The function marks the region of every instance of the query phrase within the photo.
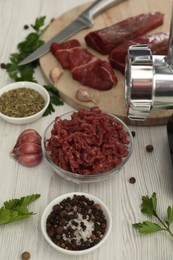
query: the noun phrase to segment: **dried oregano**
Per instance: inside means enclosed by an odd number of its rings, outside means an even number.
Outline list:
[[[17,89],[13,89],[6,92],[0,96],[0,112],[8,116],[13,117],[17,117],[15,118],[30,116],[35,114],[41,110],[42,110],[45,104],[45,101],[41,94],[37,91],[33,89],[29,88],[19,88]]]

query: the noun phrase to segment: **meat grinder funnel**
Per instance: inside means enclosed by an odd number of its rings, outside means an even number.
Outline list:
[[[152,55],[151,49],[145,44],[134,45],[130,46],[128,50],[128,54],[126,59],[125,74],[125,99],[127,110],[127,115],[129,119],[134,120],[138,120],[143,121],[148,117],[151,110],[160,109],[173,109],[173,4],[172,6],[172,15],[170,27],[169,45],[168,52],[167,56],[161,55]]]

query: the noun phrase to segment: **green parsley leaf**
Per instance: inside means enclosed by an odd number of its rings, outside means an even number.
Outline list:
[[[157,210],[157,200],[156,193],[154,192],[151,197],[146,196],[142,196],[141,212],[148,215],[153,216],[161,223],[161,227],[157,224],[150,221],[145,221],[141,223],[136,223],[132,224],[134,228],[138,230],[138,232],[142,233],[143,234],[147,234],[163,230],[167,232],[173,237],[173,234],[171,230],[170,229],[170,224],[172,223],[173,219],[173,205],[168,207],[167,210],[167,220],[165,221],[160,218],[158,213]]]
[[[32,52],[34,51],[44,43],[45,42],[39,39],[39,35],[36,33],[30,33],[23,42],[22,42],[17,45],[17,47],[19,51],[17,58],[19,62],[20,61],[26,57]]]
[[[30,212],[29,213],[27,206],[34,201],[40,197],[40,194],[34,194],[24,197],[19,198],[21,199],[14,199],[4,202],[4,206],[0,208],[0,225],[3,224],[5,224],[16,221],[21,221],[19,220],[25,219],[36,213]]]
[[[52,95],[56,95],[54,96],[60,97],[59,94],[58,90],[52,85],[44,85],[44,88]]]
[[[43,25],[44,27],[45,19],[47,17],[44,16],[42,17],[36,18],[35,23],[33,26],[31,23],[31,26],[35,31],[40,32],[40,29]]]
[[[10,211],[4,208],[1,208],[0,211],[0,224],[4,224],[10,222],[11,216]]]
[[[39,64],[38,60],[34,61],[29,64],[28,64],[21,66],[18,65],[20,61],[21,61],[38,48],[44,43],[44,41],[40,39],[40,37],[47,27],[43,27],[45,22],[45,16],[44,16],[36,18],[34,25],[32,23],[31,26],[34,31],[28,34],[24,40],[24,41],[18,43],[17,48],[18,52],[10,54],[10,62],[6,64],[5,68],[10,78],[15,81],[27,81],[34,82],[38,83],[34,76],[35,70]],[[58,91],[52,86],[44,86],[48,91],[50,95],[50,103],[48,107],[43,116],[49,115],[50,114],[56,110],[52,106],[54,105],[63,105],[63,101],[60,98]]]
[[[137,229],[138,231],[139,232],[143,234],[148,234],[163,230],[165,230],[158,225],[158,224],[150,222],[151,221],[145,221],[141,223],[137,223],[133,224],[133,227]]]
[[[9,77],[15,81],[27,81],[36,82],[36,79],[34,77],[34,70],[33,66],[29,64],[30,65],[27,65],[21,66],[20,71],[18,68],[18,63],[9,63],[7,64],[6,65],[6,70],[8,71],[8,75],[11,76]]]
[[[54,107],[52,106],[55,105],[63,105],[63,101],[61,99],[58,91],[54,86],[50,85],[44,85],[44,87],[48,92],[50,96],[50,102],[48,107],[44,113],[43,116],[47,116],[48,115],[55,111]]]
[[[60,97],[55,96],[51,96],[50,99],[51,99],[51,103],[55,105],[59,105],[64,103],[58,98]]]
[[[20,61],[21,61],[34,51],[44,43],[44,41],[40,40],[40,36],[43,30],[41,28],[43,24],[45,17],[40,18],[42,22],[38,23],[37,18],[35,22],[35,25],[32,26],[33,28],[36,27],[36,32],[32,32],[28,34],[24,41],[20,42],[17,46],[18,52],[10,54],[10,62],[6,64],[5,68],[10,78],[14,80],[15,81],[31,81],[36,82],[36,81],[34,77],[34,70],[38,65],[38,61],[35,61],[29,64],[22,66],[18,65]]]
[[[168,206],[167,211],[167,221],[166,222],[168,226],[172,223],[173,219],[173,204],[172,206]]]
[[[52,104],[50,103],[48,106],[48,107],[44,113],[43,116],[46,116],[50,114],[55,111],[55,110]]]
[[[142,196],[141,212],[149,215],[153,215],[155,216],[156,209],[157,203],[156,193],[153,193],[151,198],[150,198],[147,196]]]

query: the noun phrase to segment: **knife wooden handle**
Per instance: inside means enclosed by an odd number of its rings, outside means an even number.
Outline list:
[[[84,12],[83,11],[79,17],[80,19],[84,19],[88,26],[90,27],[92,26],[94,22],[93,21],[94,16],[95,16],[109,8],[113,6],[114,5],[119,4],[119,3],[127,0],[98,0],[91,4]]]

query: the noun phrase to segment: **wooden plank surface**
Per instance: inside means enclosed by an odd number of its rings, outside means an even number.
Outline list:
[[[162,231],[147,235],[141,235],[132,226],[133,223],[142,222],[151,218],[141,213],[140,208],[141,202],[141,197],[146,195],[150,196],[156,191],[158,200],[157,207],[159,215],[166,221],[166,212],[168,205],[173,205],[173,171],[165,125],[163,126],[149,126],[151,127],[129,126],[135,132],[133,153],[130,159],[125,166],[111,179],[103,182],[78,185],[66,181],[57,175],[49,166],[45,159],[38,167],[28,168],[23,166],[16,161],[9,155],[21,131],[30,128],[37,130],[43,137],[43,133],[48,124],[56,117],[72,110],[72,107],[65,103],[64,105],[55,107],[55,112],[48,116],[40,118],[39,120],[27,125],[17,125],[9,124],[0,118],[0,153],[1,157],[0,164],[0,207],[4,206],[2,202],[12,199],[37,193],[41,194],[41,198],[29,205],[29,211],[36,213],[28,219],[4,225],[0,225],[0,260],[22,260],[21,255],[24,251],[28,251],[31,255],[30,260],[149,260],[173,260],[173,241],[170,235],[166,232]],[[79,192],[86,192],[95,196],[104,201],[110,210],[113,220],[112,230],[108,239],[99,249],[92,253],[79,257],[72,257],[67,255],[63,255],[52,249],[42,235],[40,224],[42,214],[46,205],[58,196],[74,191]],[[33,24],[36,18],[42,15],[46,15],[46,21],[49,22],[53,17],[57,17],[80,4],[84,4],[88,0],[23,0],[3,1],[0,1],[0,17],[4,24],[0,28],[1,42],[0,40],[1,58],[1,62],[8,62],[10,54],[16,51],[16,46],[31,30],[24,30],[22,26]],[[157,4],[157,0],[144,1],[128,0],[132,11],[129,15],[136,13],[137,7],[141,11],[154,2]],[[11,82],[5,70],[0,69],[0,88]],[[35,74],[36,78],[40,84],[46,84],[38,68]],[[158,2],[160,7],[159,10],[164,9],[167,2],[172,3],[172,0],[163,0]],[[145,148],[147,144],[152,144],[154,148],[153,153],[148,153]],[[137,181],[133,184],[128,181],[133,176]],[[169,20],[170,9],[165,19]],[[124,9],[117,19],[127,11]],[[156,219],[152,218],[152,221],[158,223]],[[173,225],[169,226],[173,232]]]
[[[155,110],[151,111],[149,117],[144,121],[130,121],[127,117],[124,94],[124,77],[120,72],[116,71],[118,79],[118,84],[111,89],[112,90],[102,91],[96,90],[82,85],[78,82],[72,79],[71,73],[66,69],[63,74],[55,86],[58,89],[62,99],[74,108],[86,107],[90,107],[94,105],[93,102],[80,102],[75,97],[77,89],[82,88],[88,91],[91,98],[103,111],[113,113],[119,117],[129,125],[162,125],[166,124],[171,115],[173,110]],[[107,56],[100,55],[96,52],[86,46],[84,39],[85,35],[90,31],[105,27],[112,24],[120,21],[131,16],[137,15],[144,12],[155,11],[159,11],[164,13],[164,24],[151,32],[165,32],[169,31],[171,13],[170,8],[171,1],[165,0],[163,5],[163,0],[140,0],[140,5],[138,0],[126,1],[118,5],[113,7],[95,18],[95,24],[92,28],[83,30],[72,37],[77,39],[81,42],[82,46],[87,48],[98,57],[103,59],[107,59]],[[66,13],[62,16],[54,20],[48,28],[43,37],[45,41],[49,40],[66,26],[72,22],[88,5],[83,5]],[[51,69],[56,66],[61,66],[52,54],[48,53],[40,59],[40,64],[44,74],[47,79],[50,80],[49,75]]]

